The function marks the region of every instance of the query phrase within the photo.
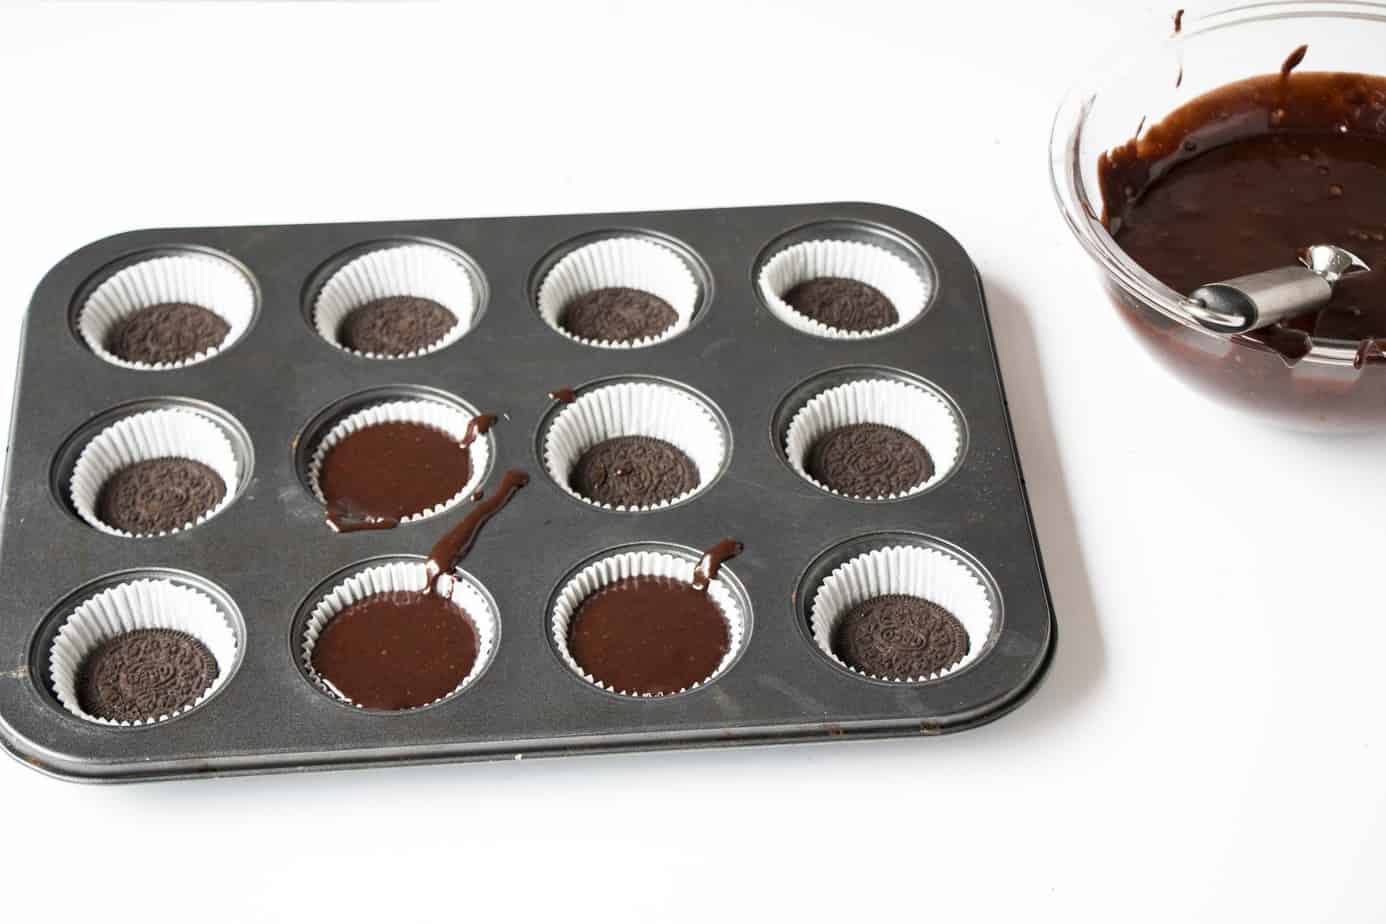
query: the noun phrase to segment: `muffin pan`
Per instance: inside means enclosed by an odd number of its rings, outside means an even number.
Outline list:
[[[1056,629],[977,274],[958,242],[926,219],[888,206],[849,203],[648,213],[136,231],[97,241],[66,258],[42,280],[29,307],[20,362],[0,525],[0,740],[21,761],[62,778],[128,780],[303,769],[942,733],[979,725],[1016,707],[1044,676]],[[458,692],[424,708],[392,713],[354,708],[318,686],[301,656],[323,595],[373,566],[418,563],[467,503],[385,530],[337,534],[328,529],[310,474],[316,441],[349,415],[385,401],[432,401],[454,408],[504,414],[489,435],[481,488],[493,491],[503,470],[523,468],[532,480],[485,529],[457,572],[489,602],[494,623],[487,660]],[[626,697],[592,684],[570,665],[552,631],[556,604],[569,582],[595,562],[627,553],[653,552],[689,561],[728,535],[746,544],[720,575],[741,612],[736,651],[708,682],[673,696]],[[87,601],[141,581],[168,582],[218,611],[235,643],[220,654],[227,665],[211,694],[164,720],[129,727],[93,721],[65,708],[53,683],[55,639]],[[546,440],[563,408],[547,392],[572,387],[580,395],[623,383],[667,385],[696,400],[721,445],[695,493],[644,511],[604,508],[577,497],[551,475]],[[986,631],[963,666],[932,679],[889,682],[850,670],[815,638],[813,602],[825,580],[883,548],[942,558],[964,574]],[[135,538],[98,527],[74,503],[69,484],[88,444],[111,426],[145,412],[201,413],[226,439],[237,475],[217,513],[172,534]],[[785,446],[796,416],[827,390],[872,380],[921,390],[926,439],[943,439],[937,472],[922,489],[892,499],[858,500],[833,493],[808,479]],[[235,279],[236,335],[195,362],[158,369],[117,362],[93,346],[82,307],[120,272],[167,257]],[[469,309],[463,329],[435,349],[397,360],[352,353],[318,332],[319,301],[333,277],[377,251],[421,246]],[[764,269],[785,249],[818,241],[874,244],[923,284],[924,305],[878,336],[833,336],[830,330],[786,322]],[[613,261],[655,252],[688,272],[656,272],[678,282],[678,330],[626,349],[582,341],[556,329],[544,281],[561,265],[564,286],[580,285],[587,256],[611,253]]]

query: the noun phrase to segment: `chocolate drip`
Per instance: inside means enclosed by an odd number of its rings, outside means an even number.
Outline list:
[[[1174,34],[1179,35],[1182,30],[1182,21],[1185,10],[1181,8],[1182,9],[1177,10],[1174,16]]]
[[[1308,50],[1308,45],[1301,45],[1289,54],[1282,64],[1280,71],[1281,76],[1283,80],[1288,80],[1291,73],[1304,59]]]
[[[519,489],[528,483],[530,477],[523,470],[513,469],[505,473],[499,486],[491,497],[478,503],[455,527],[447,532],[434,546],[430,552],[426,567],[431,588],[438,576],[449,571],[462,559],[472,546],[482,526],[504,506]]]
[[[706,591],[712,580],[716,578],[721,565],[726,561],[739,555],[744,549],[744,544],[733,538],[726,538],[705,551],[695,568],[691,586],[697,590]]]
[[[498,415],[488,413],[475,416],[469,421],[460,445],[465,449],[470,447],[475,441],[477,437],[486,434],[499,419]]]
[[[576,391],[569,387],[561,387],[548,392],[547,396],[556,401],[566,404],[571,404],[576,400],[577,396]]]

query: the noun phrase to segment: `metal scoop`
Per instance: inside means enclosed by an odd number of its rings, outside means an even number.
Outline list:
[[[1330,301],[1336,284],[1346,276],[1371,270],[1365,262],[1347,250],[1330,244],[1319,244],[1308,247],[1300,257],[1301,265],[1288,266],[1201,286],[1189,296],[1195,303],[1188,311],[1201,326],[1218,333],[1235,334],[1260,329],[1301,314],[1321,308]]]

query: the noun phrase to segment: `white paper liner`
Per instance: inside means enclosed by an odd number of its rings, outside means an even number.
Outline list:
[[[460,443],[464,438],[473,415],[456,407],[430,400],[387,401],[347,415],[327,431],[319,441],[309,462],[308,471],[310,486],[319,503],[327,504],[319,483],[322,466],[329,452],[346,437],[368,427],[388,423],[415,423],[441,430]],[[427,509],[401,518],[401,523],[412,522],[439,514],[455,506],[479,487],[487,471],[492,451],[492,439],[489,433],[477,435],[469,448],[472,472],[461,490],[446,500]]]
[[[157,723],[190,710],[218,691],[230,675],[238,646],[236,632],[226,614],[203,591],[165,579],[139,579],[108,588],[78,605],[58,632],[50,648],[49,673],[55,695],[67,711],[89,721],[112,726],[136,726]],[[118,721],[90,715],[81,708],[76,689],[82,664],[101,644],[113,638],[140,629],[166,629],[182,632],[199,639],[208,649],[218,664],[218,677],[192,705],[180,710],[137,722]]]
[[[313,305],[314,328],[324,339],[347,352],[373,359],[403,359],[434,353],[455,342],[470,330],[475,320],[477,296],[470,275],[462,262],[441,248],[425,244],[405,244],[372,250],[348,262],[334,272],[320,288]],[[425,347],[400,355],[387,355],[349,349],[338,337],[342,323],[351,312],[373,301],[392,296],[408,296],[431,299],[451,311],[458,321],[439,340]]]
[[[165,408],[140,412],[121,419],[101,431],[86,444],[76,461],[69,484],[70,497],[79,516],[93,527],[108,534],[128,538],[151,538],[178,532],[204,522],[225,509],[238,493],[241,475],[240,466],[230,440],[220,425],[208,416],[183,408]],[[194,520],[173,530],[136,535],[105,523],[97,516],[96,509],[102,486],[118,471],[136,463],[161,458],[189,459],[207,465],[220,476],[225,486],[225,493],[220,502]]]
[[[783,322],[799,330],[822,337],[840,339],[862,339],[884,336],[910,323],[922,313],[932,292],[933,280],[922,278],[910,264],[881,247],[863,242],[831,240],[814,240],[796,244],[776,253],[762,268],[757,282],[769,310]],[[829,277],[850,279],[873,286],[884,294],[896,309],[897,323],[881,329],[865,331],[849,331],[831,327],[796,311],[783,298],[794,286],[812,279]]]
[[[307,621],[300,649],[303,667],[312,680],[330,694],[346,703],[362,708],[315,671],[312,661],[313,650],[325,627],[347,607],[368,597],[395,592],[425,590],[428,586],[427,568],[424,562],[398,561],[369,567],[344,580],[318,601]],[[498,629],[498,615],[491,606],[485,593],[467,576],[456,572],[438,578],[451,577],[450,599],[471,618],[478,634],[478,651],[472,669],[453,691],[424,705],[396,711],[410,711],[450,699],[468,687],[489,663],[494,653]]]
[[[589,504],[606,509],[635,511],[657,509],[680,502],[699,492],[716,477],[726,459],[726,445],[723,432],[711,410],[687,392],[669,385],[641,382],[627,382],[598,387],[580,396],[557,413],[544,438],[544,464],[550,476],[565,492]],[[699,473],[699,484],[693,489],[660,504],[634,507],[607,505],[581,495],[569,485],[570,476],[582,454],[597,443],[619,436],[643,436],[663,440],[681,449],[692,460]]]
[[[568,636],[572,618],[584,600],[600,589],[622,579],[641,576],[666,577],[685,582],[692,582],[696,563],[665,552],[640,551],[622,553],[601,559],[584,568],[560,590],[551,615],[551,635],[561,658],[576,674],[597,687],[623,695],[645,698],[673,695],[711,683],[723,674],[739,653],[745,641],[745,618],[735,595],[723,579],[717,578],[710,583],[707,591],[721,610],[728,623],[730,641],[728,651],[716,668],[707,678],[686,688],[668,694],[628,692],[599,681],[578,664],[569,651]]]
[[[627,237],[605,239],[576,249],[561,259],[546,275],[539,288],[536,305],[542,318],[550,327],[569,338],[588,345],[613,349],[645,347],[677,336],[688,327],[698,302],[699,287],[690,269],[679,255],[669,248],[642,238]],[[563,327],[560,321],[564,310],[575,298],[592,291],[613,287],[633,288],[658,296],[671,306],[677,315],[675,322],[660,334],[631,341],[605,341],[578,337]]]
[[[791,466],[804,478],[822,489],[841,496],[848,496],[819,482],[806,469],[809,453],[819,437],[837,428],[854,424],[877,424],[896,428],[910,435],[926,449],[934,463],[934,473],[930,478],[907,490],[876,499],[898,499],[922,492],[951,472],[957,463],[961,445],[960,427],[953,410],[942,398],[920,387],[889,379],[869,379],[850,382],[827,389],[810,399],[792,418],[786,434],[785,451]]]
[[[858,555],[837,568],[823,581],[815,592],[810,611],[810,627],[814,642],[823,653],[848,670],[875,679],[896,682],[917,682],[939,678],[963,669],[979,657],[989,639],[994,619],[993,606],[983,582],[973,569],[957,558],[935,548],[902,545],[883,548]],[[957,664],[924,677],[881,677],[861,671],[845,663],[832,650],[833,633],[842,617],[865,600],[888,594],[903,594],[923,598],[947,610],[961,622],[969,638],[969,651]]]
[[[235,343],[246,331],[254,314],[255,292],[245,274],[225,260],[205,254],[183,253],[145,259],[125,267],[106,279],[87,297],[78,314],[78,332],[93,352],[106,361],[125,368],[143,370],[163,370],[179,368],[204,361]],[[197,305],[220,316],[230,327],[220,345],[179,361],[158,363],[133,362],[116,356],[106,348],[107,341],[122,322],[139,310],[156,305],[179,302]]]

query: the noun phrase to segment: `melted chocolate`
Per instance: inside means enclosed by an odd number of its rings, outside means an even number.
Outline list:
[[[1182,30],[1182,22],[1185,11],[1183,8],[1177,10],[1174,16],[1174,32],[1177,36]]]
[[[315,672],[355,705],[373,709],[398,710],[424,706],[455,691],[474,667],[479,649],[478,632],[470,616],[450,599],[424,590],[375,594],[347,606],[326,625],[314,646],[311,658]]]
[[[456,496],[472,477],[471,444],[495,424],[497,416],[483,413],[469,421],[463,440],[458,441],[444,431],[420,423],[391,421],[365,427],[346,437],[326,454],[319,476],[319,485],[327,504],[327,524],[339,532],[396,527],[405,517],[423,512]]]
[[[434,546],[430,552],[427,567],[430,583],[438,576],[451,570],[469,551],[483,525],[506,505],[518,490],[528,484],[529,476],[524,470],[513,469],[506,472],[495,492],[489,499],[477,503],[457,525],[446,533]]]
[[[711,582],[715,580],[722,564],[726,561],[739,555],[744,549],[744,544],[733,538],[725,538],[705,552],[695,567],[692,584],[695,589],[705,591]]]
[[[571,404],[576,400],[577,396],[575,389],[564,387],[547,392],[547,397],[564,404]]]
[[[1308,334],[1327,339],[1363,342],[1358,358],[1370,356],[1372,339],[1386,336],[1386,78],[1359,74],[1294,71],[1307,49],[1293,51],[1279,72],[1230,84],[1191,101],[1146,130],[1146,134],[1103,155],[1098,162],[1105,222],[1121,248],[1156,278],[1185,295],[1203,284],[1292,264],[1301,248],[1314,243],[1336,243],[1363,258],[1374,271],[1343,279],[1327,307],[1252,335],[1293,359],[1309,350]]]

